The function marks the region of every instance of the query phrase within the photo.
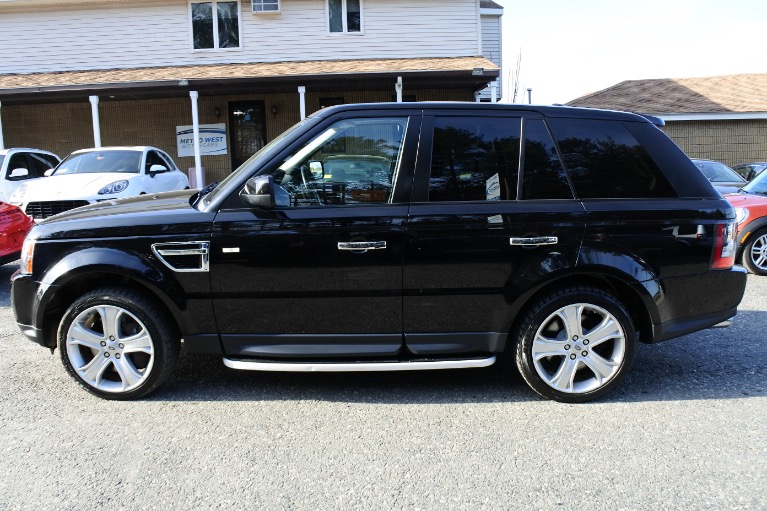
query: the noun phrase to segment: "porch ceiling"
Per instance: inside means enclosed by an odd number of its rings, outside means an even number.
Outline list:
[[[235,64],[117,69],[0,75],[0,102],[7,104],[50,103],[87,101],[89,95],[99,95],[104,101],[188,96],[190,90],[196,90],[202,95],[226,95],[294,92],[299,85],[307,86],[307,93],[338,90],[393,90],[397,76],[402,76],[405,90],[429,88],[468,88],[478,91],[499,76],[499,67],[483,57],[445,58],[349,60]]]

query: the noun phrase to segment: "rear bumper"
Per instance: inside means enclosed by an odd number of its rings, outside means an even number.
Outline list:
[[[661,284],[664,290],[664,296],[658,305],[660,321],[653,325],[652,338],[645,341],[649,342],[658,342],[670,339],[715,326],[728,321],[737,314],[737,309],[745,291],[747,279],[747,272],[744,268],[737,266],[729,270],[709,271],[703,274],[664,280]]]

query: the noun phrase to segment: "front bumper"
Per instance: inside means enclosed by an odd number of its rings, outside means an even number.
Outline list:
[[[55,339],[45,339],[42,321],[44,315],[39,313],[40,302],[38,298],[38,292],[39,284],[35,282],[31,275],[21,274],[20,269],[11,276],[11,304],[17,324],[23,335],[28,339],[42,346],[49,347],[55,346]]]

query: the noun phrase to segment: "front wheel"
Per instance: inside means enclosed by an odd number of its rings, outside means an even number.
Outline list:
[[[515,333],[517,366],[521,374],[530,387],[541,396],[558,401],[572,403],[588,401],[599,397],[616,387],[629,371],[633,362],[636,350],[636,337],[633,325],[627,311],[619,301],[609,294],[597,289],[580,287],[575,287],[558,291],[541,299],[528,310]]]
[[[86,294],[75,301],[63,316],[59,327],[58,336],[63,364],[72,377],[89,392],[106,399],[125,400],[143,397],[160,385],[170,374],[179,356],[180,346],[178,335],[167,317],[153,299],[130,290],[119,288],[104,288]]]
[[[751,235],[743,247],[742,258],[743,266],[750,272],[756,275],[764,276],[767,275],[767,229],[763,229]]]

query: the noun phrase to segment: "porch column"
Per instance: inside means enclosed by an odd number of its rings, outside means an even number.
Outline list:
[[[195,176],[196,178],[196,187],[200,188],[204,188],[204,180],[202,170],[200,147],[199,124],[198,101],[199,94],[198,91],[189,91],[192,105],[193,135],[194,139]]]
[[[298,86],[299,99],[300,107],[300,118],[301,120],[305,119],[306,115],[305,94],[306,90],[306,86]]]
[[[0,101],[0,150],[1,150],[5,149],[4,144],[2,128],[2,116],[1,114],[2,104]]]
[[[89,100],[91,104],[92,118],[93,129],[94,137],[94,147],[99,148],[102,146],[100,128],[99,114],[98,110],[99,98],[98,96],[89,96]]]
[[[494,81],[490,84],[491,92],[491,103],[496,103],[497,101],[497,83],[498,82]]]
[[[403,86],[402,78],[403,77],[399,76],[397,77],[397,81],[395,84],[396,98],[396,102],[401,104],[402,100],[402,96]]]

